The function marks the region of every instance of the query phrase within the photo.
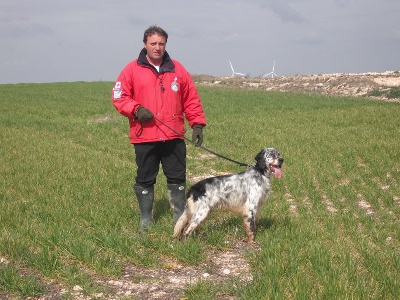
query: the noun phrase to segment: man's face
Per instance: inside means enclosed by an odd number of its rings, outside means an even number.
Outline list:
[[[166,41],[165,37],[154,34],[155,35],[148,36],[147,39],[146,43],[144,45],[147,51],[147,57],[150,63],[154,65],[160,65],[165,52],[166,45]]]

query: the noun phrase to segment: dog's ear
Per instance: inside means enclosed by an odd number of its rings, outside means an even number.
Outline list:
[[[256,155],[255,159],[257,163],[256,162],[256,167],[263,170],[266,166],[265,165],[265,151],[264,149],[262,150]]]

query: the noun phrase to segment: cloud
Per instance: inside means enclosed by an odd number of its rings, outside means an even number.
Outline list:
[[[345,7],[352,1],[350,0],[336,0],[333,2],[335,2],[337,6],[341,7]]]
[[[29,19],[15,16],[6,16],[3,14],[0,18],[0,38],[18,38],[33,37],[39,35],[51,35],[54,33],[52,28],[50,26],[35,22]]]
[[[282,22],[286,22],[301,23],[305,22],[306,20],[300,13],[286,3],[278,2],[279,1],[275,1],[267,3],[261,5],[261,8],[267,8],[269,9],[277,15]]]
[[[309,45],[320,45],[325,43],[325,39],[320,36],[317,32],[311,32],[301,37],[297,38],[293,40],[294,42],[298,44]]]
[[[126,17],[127,21],[130,25],[139,25],[145,27],[147,24],[148,26],[148,21],[142,17],[134,16],[131,15]]]
[[[387,32],[383,34],[383,36],[390,40],[397,41],[395,42],[400,42],[400,29],[394,28],[391,29],[387,31]]]
[[[207,37],[207,41],[211,43],[217,43],[236,42],[242,40],[243,40],[244,37],[237,33],[233,32],[231,33],[221,33],[221,35],[211,35]]]

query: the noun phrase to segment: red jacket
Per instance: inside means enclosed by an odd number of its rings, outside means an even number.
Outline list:
[[[183,135],[185,133],[184,128],[184,116],[191,127],[196,124],[206,126],[206,121],[205,116],[200,98],[190,75],[182,65],[177,61],[171,59],[166,51],[159,72],[154,67],[148,63],[146,56],[146,50],[143,49],[138,58],[128,64],[121,72],[115,84],[112,94],[112,101],[117,111],[128,118],[130,126],[130,143],[139,143],[161,141],[182,138],[160,122],[156,118]],[[141,105],[148,109],[154,114],[155,118],[147,122],[141,123],[135,116],[136,111]]]

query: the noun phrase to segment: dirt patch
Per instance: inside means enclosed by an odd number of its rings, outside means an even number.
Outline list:
[[[127,267],[122,278],[118,280],[113,280],[102,283],[114,290],[117,297],[136,297],[139,299],[181,299],[184,295],[183,289],[198,282],[207,280],[215,284],[221,283],[227,280],[236,278],[244,282],[252,282],[252,276],[250,272],[250,267],[244,256],[244,252],[247,247],[242,244],[238,244],[234,248],[227,251],[216,253],[208,253],[206,262],[197,267],[190,267],[181,265],[174,262],[168,261],[163,262],[164,268],[155,270],[141,268],[132,265]]]
[[[126,266],[121,278],[100,279],[96,280],[97,284],[104,287],[111,292],[106,294],[102,293],[96,293],[92,295],[85,295],[82,287],[76,286],[69,290],[49,283],[49,293],[36,299],[41,300],[70,299],[79,300],[102,299],[106,300],[129,299],[144,299],[148,300],[159,299],[167,300],[184,299],[184,289],[194,284],[204,281],[209,281],[213,284],[220,284],[226,281],[234,279],[246,284],[253,280],[249,264],[245,257],[245,252],[251,250],[257,250],[259,246],[253,245],[249,245],[243,242],[239,242],[228,250],[221,252],[208,251],[206,261],[200,265],[195,267],[181,265],[175,261],[167,260],[160,262],[161,269],[152,269],[140,267],[133,265]],[[236,299],[224,294],[220,299]]]

